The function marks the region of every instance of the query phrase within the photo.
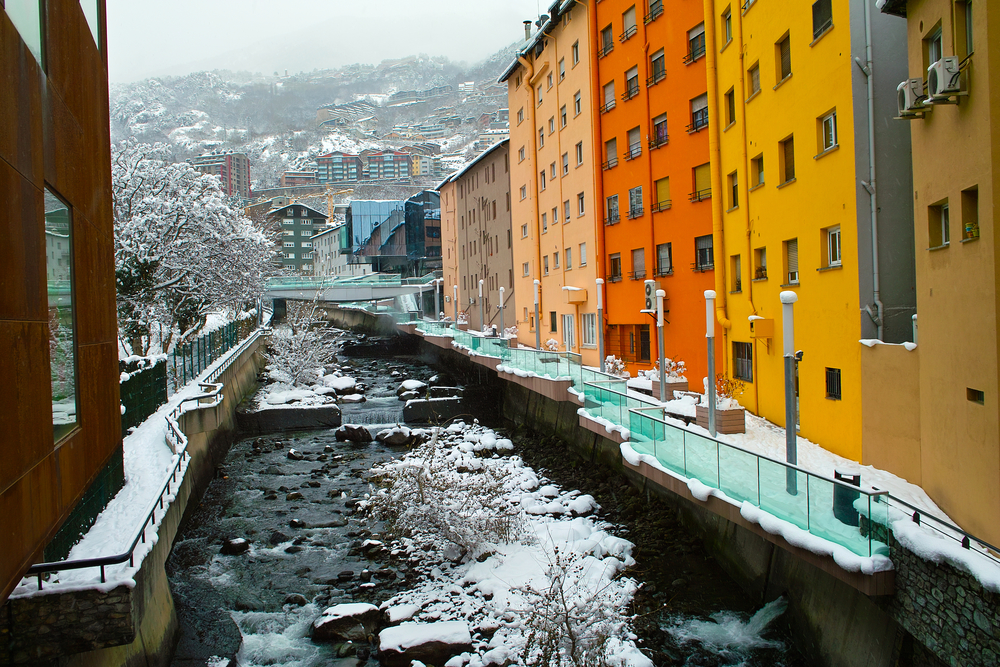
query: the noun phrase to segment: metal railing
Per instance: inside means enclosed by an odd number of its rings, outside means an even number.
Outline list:
[[[689,194],[689,200],[692,202],[699,202],[711,198],[711,188],[707,188],[698,190]]]
[[[652,213],[658,212],[667,210],[671,208],[671,200],[667,199],[667,200],[660,201],[652,203],[651,208]]]
[[[632,25],[625,29],[619,37],[619,41],[622,42],[626,41],[637,33],[637,25]]]
[[[626,80],[626,90],[621,95],[622,100],[626,101],[638,95],[640,90],[638,78]]]
[[[647,24],[655,20],[663,14],[663,8],[661,0],[657,0],[652,3],[651,2],[649,11],[644,17],[644,23]]]
[[[665,133],[660,134],[656,134],[648,140],[648,145],[651,150],[665,145],[669,143],[669,136]]]
[[[196,377],[210,365],[238,343],[241,337],[241,329],[248,328],[254,325],[252,320],[244,320],[230,323],[221,328],[198,337],[189,342],[176,346],[171,354],[172,364],[172,378],[174,388],[186,385],[190,380]]]
[[[616,104],[615,99],[611,99],[599,108],[599,113],[604,114],[615,108]]]
[[[106,567],[128,561],[130,567],[134,567],[134,553],[140,543],[146,544],[146,528],[155,528],[157,509],[163,514],[169,507],[169,497],[183,482],[183,474],[178,482],[178,474],[186,460],[190,459],[190,455],[186,450],[187,439],[181,430],[178,422],[185,403],[197,401],[200,408],[212,407],[222,402],[221,392],[224,385],[215,382],[228,367],[230,363],[259,338],[262,332],[258,329],[231,351],[229,359],[212,372],[200,385],[204,392],[182,399],[167,418],[167,428],[166,439],[178,458],[167,475],[158,495],[152,502],[135,537],[126,551],[115,555],[82,559],[40,563],[31,566],[25,574],[37,576],[38,588],[42,591],[43,583],[42,574],[49,572],[83,569],[93,567],[100,568],[101,584],[106,582]]]
[[[666,78],[666,72],[665,68],[659,69],[654,68],[654,70],[651,76],[647,78],[646,83],[647,87],[650,87],[658,83]]]
[[[135,367],[138,365],[120,362],[120,371],[129,373],[129,377],[120,383],[120,401],[125,410],[121,417],[121,426],[123,435],[131,428],[139,425],[162,405],[167,402],[168,396],[167,386],[166,359],[161,357],[149,367]]]

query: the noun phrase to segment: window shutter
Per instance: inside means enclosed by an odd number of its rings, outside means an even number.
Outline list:
[[[790,56],[790,38],[786,37],[780,44],[781,72],[782,78],[786,77],[791,73]]]
[[[783,143],[785,172],[784,177],[785,182],[795,177],[794,158],[794,142],[792,138],[790,138]]]
[[[662,203],[670,200],[670,193],[669,178],[664,178],[656,181],[656,189],[657,203]]]
[[[787,260],[789,273],[796,272],[798,271],[797,239],[787,241]]]
[[[699,192],[711,189],[711,179],[710,164],[704,164],[695,168],[695,191]]]

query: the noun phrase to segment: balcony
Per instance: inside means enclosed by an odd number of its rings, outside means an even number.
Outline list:
[[[661,277],[673,275],[673,269],[672,265],[667,267],[658,267],[655,274],[656,277]]]
[[[669,142],[669,138],[666,132],[654,132],[654,136],[649,139],[649,149],[652,150],[665,145]]]
[[[714,270],[714,264],[710,262],[696,262],[691,264],[692,270],[696,272],[702,272],[712,270]]]
[[[625,155],[625,160],[628,161],[634,159],[638,157],[642,154],[642,148],[641,143],[637,142],[637,143],[631,145]]]
[[[602,48],[598,49],[598,58],[602,58],[606,56],[611,53],[614,49],[614,44],[613,40],[605,42]]]
[[[692,123],[686,127],[688,133],[694,133],[708,127],[709,121],[708,108],[695,110],[692,114]]]
[[[614,98],[608,100],[604,105],[599,108],[599,112],[602,114],[606,113],[615,108],[616,102]]]
[[[602,163],[602,170],[608,170],[614,168],[618,163],[617,157],[612,157],[606,162]]]
[[[637,33],[637,25],[632,25],[625,29],[623,33],[619,37],[619,41],[623,43],[629,39]]]
[[[686,65],[692,63],[705,55],[706,49],[705,36],[702,34],[689,41],[689,51],[682,61]]]
[[[623,101],[626,101],[638,95],[639,91],[639,83],[638,78],[628,79],[626,83],[626,89],[621,96]]]
[[[645,81],[648,88],[658,83],[666,78],[666,72],[665,68],[659,68],[661,69],[654,68],[653,74]]]
[[[629,273],[630,280],[637,281],[645,279],[647,274],[645,270],[634,271]]]
[[[609,226],[619,223],[620,221],[619,211],[612,211],[607,214],[604,220],[604,225]]]
[[[644,23],[648,24],[660,17],[663,13],[662,0],[655,0],[657,1],[650,4],[649,12],[644,17]]]
[[[622,281],[622,276],[619,272],[618,274],[609,274],[607,277],[607,283],[616,283]]]
[[[671,200],[667,199],[659,202],[654,202],[651,206],[651,213],[659,212],[667,210],[671,208]]]
[[[694,202],[698,202],[706,200],[711,198],[711,188],[705,188],[707,189],[698,190],[689,194],[689,201]]]
[[[626,216],[630,219],[634,219],[642,216],[644,211],[643,206],[639,206],[634,208],[630,208]]]

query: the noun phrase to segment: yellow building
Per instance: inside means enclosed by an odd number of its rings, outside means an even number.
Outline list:
[[[715,266],[718,318],[724,328],[725,372],[746,382],[741,402],[752,412],[784,425],[784,375],[780,291],[795,291],[795,347],[804,354],[797,368],[799,434],[845,457],[861,460],[861,339],[909,340],[914,309],[911,187],[907,130],[895,121],[894,85],[905,77],[905,31],[899,20],[884,16],[861,0],[819,0],[815,2],[705,1]]]
[[[910,442],[897,440],[890,458],[907,462],[906,477],[919,484],[963,528],[997,545],[1000,541],[1000,417],[998,399],[1000,341],[997,337],[1000,287],[993,192],[1000,174],[996,168],[1000,111],[991,89],[998,84],[989,72],[1000,72],[1000,41],[989,30],[1000,28],[997,3],[974,0],[889,0],[881,5],[908,33],[908,70],[891,88],[906,80],[916,80],[916,109],[901,111],[906,120],[894,121],[911,132],[917,299],[920,325],[917,350],[906,358],[905,374],[918,380],[906,387],[895,382],[892,388],[898,402],[919,404],[919,413],[905,420],[918,426],[907,430]]]
[[[591,43],[593,10],[589,2],[563,3],[553,3],[541,28],[518,47],[517,58],[500,78],[507,83],[510,109],[510,174],[514,280],[520,342],[535,345],[535,326],[540,326],[541,344],[555,339],[560,349],[582,354],[584,364],[598,365],[596,284],[601,254],[598,230],[599,209],[595,205],[594,135],[596,111],[591,93],[596,52]],[[540,280],[540,322],[534,322],[534,283]]]

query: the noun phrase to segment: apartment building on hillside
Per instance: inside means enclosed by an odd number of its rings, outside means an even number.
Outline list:
[[[247,199],[251,198],[250,177],[250,164],[249,159],[244,153],[210,153],[192,158],[188,162],[199,172],[216,176],[220,179],[224,191],[227,195]]]
[[[279,248],[279,261],[282,268],[308,275],[313,274],[313,246],[312,237],[323,229],[326,224],[327,216],[322,213],[302,204],[289,204],[269,211],[267,215],[273,227],[281,232],[278,238]]]
[[[553,339],[561,350],[582,354],[584,364],[598,366],[597,284],[603,247],[599,228],[600,210],[595,198],[595,168],[596,108],[591,92],[596,56],[589,24],[593,2],[555,3],[549,7],[548,17],[538,31],[519,46],[516,59],[501,76],[500,81],[507,84],[509,108],[512,113],[509,146],[514,293],[520,311],[517,318],[519,341],[534,346],[536,326],[543,344]],[[534,280],[540,280],[539,323],[534,318]]]

